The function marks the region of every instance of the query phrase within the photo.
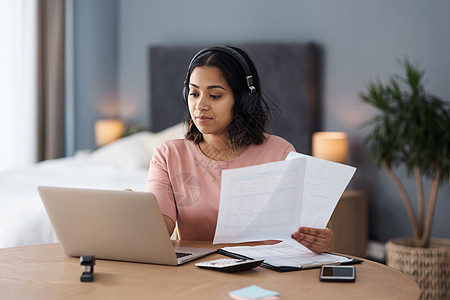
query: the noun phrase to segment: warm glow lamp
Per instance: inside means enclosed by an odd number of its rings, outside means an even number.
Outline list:
[[[115,119],[102,119],[95,122],[95,138],[97,146],[102,146],[112,142],[120,138],[125,128],[125,124],[121,120]]]
[[[346,163],[348,144],[348,138],[346,133],[342,132],[314,132],[312,140],[312,152],[313,156],[319,158],[339,163]]]

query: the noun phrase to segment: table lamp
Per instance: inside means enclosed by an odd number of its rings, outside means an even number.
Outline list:
[[[312,155],[315,157],[339,163],[346,163],[348,144],[348,138],[346,133],[342,132],[314,132],[312,139]]]
[[[125,128],[125,124],[121,120],[115,119],[102,119],[95,122],[95,140],[98,147],[102,146],[112,142],[120,138]]]

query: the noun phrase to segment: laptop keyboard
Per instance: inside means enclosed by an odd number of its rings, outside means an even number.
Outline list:
[[[192,255],[192,253],[179,252],[175,252],[177,258],[186,257],[184,256]]]

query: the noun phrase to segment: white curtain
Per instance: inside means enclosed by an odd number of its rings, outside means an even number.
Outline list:
[[[0,0],[0,142],[0,170],[23,167],[36,162],[37,140],[36,120],[37,116],[37,68],[37,4],[36,0]]]

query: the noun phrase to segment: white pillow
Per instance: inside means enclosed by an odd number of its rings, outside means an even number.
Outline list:
[[[93,161],[112,165],[125,168],[142,168],[147,169],[149,166],[150,160],[154,152],[155,147],[159,145],[162,142],[170,139],[181,138],[184,136],[184,125],[181,123],[157,133],[145,132],[141,132],[125,137],[106,145],[91,153],[90,157]]]
[[[165,129],[157,133],[153,133],[153,134],[152,138],[147,140],[147,146],[148,150],[152,152],[152,156],[155,148],[161,143],[167,140],[181,138],[185,137],[184,136],[186,131],[185,128],[184,123],[180,123],[178,124],[173,126]]]
[[[152,133],[148,132],[140,132],[135,134],[125,137],[106,145],[91,153],[90,158],[96,162],[127,168],[147,168],[149,163],[149,154],[146,147],[147,141],[152,138]]]

